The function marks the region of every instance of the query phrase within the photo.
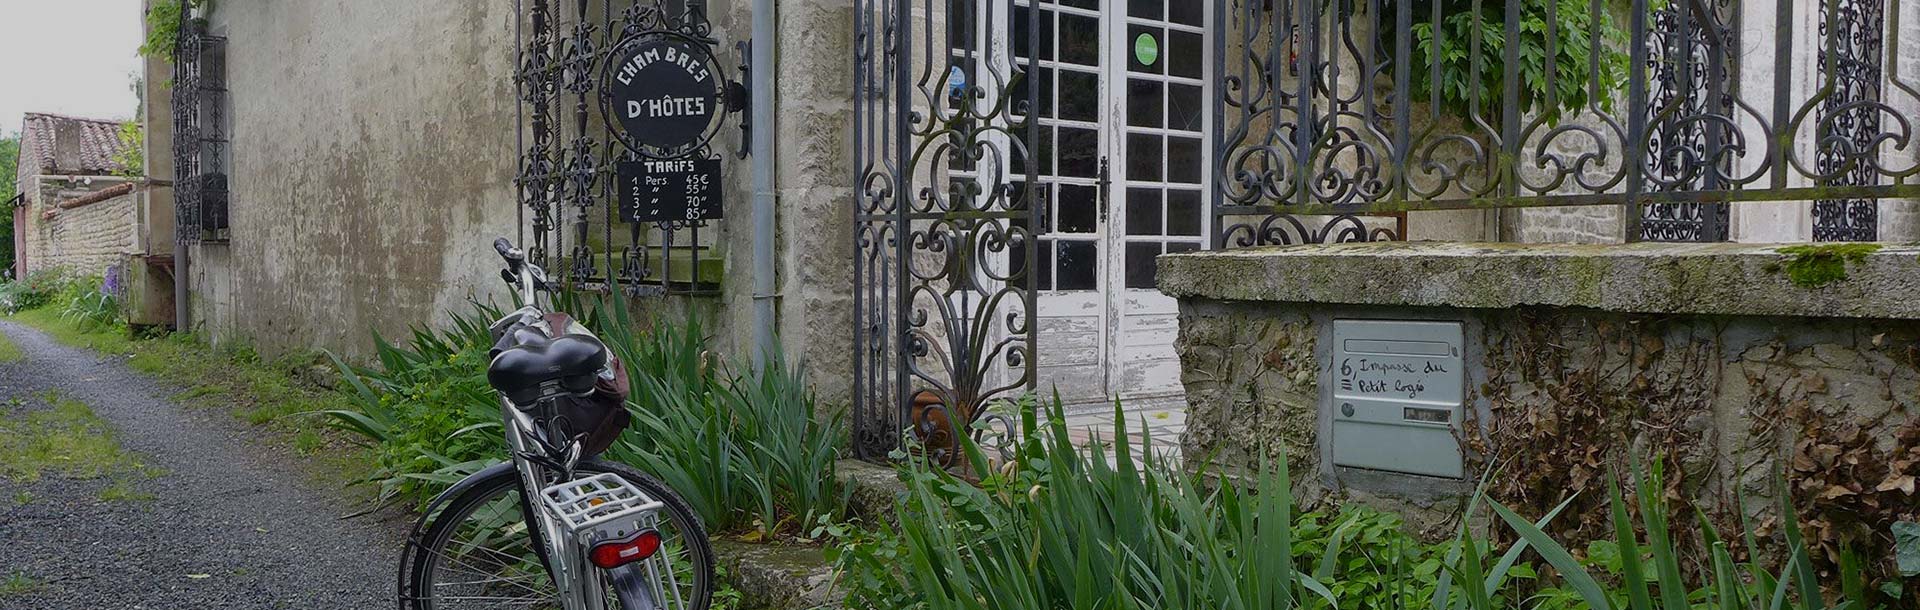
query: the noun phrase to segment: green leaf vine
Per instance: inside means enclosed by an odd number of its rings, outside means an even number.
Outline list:
[[[161,58],[171,63],[175,62],[180,28],[183,21],[183,2],[176,0],[159,0],[148,9],[145,16],[148,27],[148,32],[145,40],[138,50],[141,55],[150,58]],[[210,0],[187,0],[186,4],[194,8],[210,7]]]

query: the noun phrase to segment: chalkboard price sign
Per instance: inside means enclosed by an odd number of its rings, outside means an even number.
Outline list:
[[[616,170],[622,217],[629,222],[692,222],[722,218],[721,191],[721,165],[718,159],[684,158],[672,160],[650,160],[619,163]]]

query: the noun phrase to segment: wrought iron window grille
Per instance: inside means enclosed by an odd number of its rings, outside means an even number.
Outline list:
[[[225,154],[228,137],[225,130],[226,78],[226,38],[207,33],[205,20],[191,18],[189,3],[182,1],[182,17],[177,41],[172,88],[174,183],[177,240],[184,243],[225,243],[230,239],[229,196]]]

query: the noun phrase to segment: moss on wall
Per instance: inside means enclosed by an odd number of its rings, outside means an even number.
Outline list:
[[[1782,247],[1776,250],[1786,258],[1774,269],[1785,272],[1789,280],[1796,286],[1812,289],[1848,279],[1846,264],[1863,261],[1867,255],[1881,249],[1880,244],[1864,243],[1842,243],[1838,244],[1813,244]]]

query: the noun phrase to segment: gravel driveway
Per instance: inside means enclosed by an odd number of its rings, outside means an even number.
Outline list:
[[[360,508],[302,473],[298,457],[251,442],[247,426],[222,409],[184,408],[166,398],[176,392],[129,369],[117,359],[58,344],[37,330],[0,320],[0,329],[27,354],[23,361],[0,364],[0,417],[17,417],[21,409],[41,408],[47,389],[85,403],[120,432],[122,445],[162,472],[133,486],[153,499],[103,503],[98,497],[107,480],[69,480],[50,474],[31,484],[0,479],[0,608],[175,609],[222,608],[393,608],[395,565],[405,524],[368,517],[339,519]],[[35,584],[24,594],[5,592],[6,579],[22,571]],[[24,399],[26,407],[11,405],[11,397]]]

